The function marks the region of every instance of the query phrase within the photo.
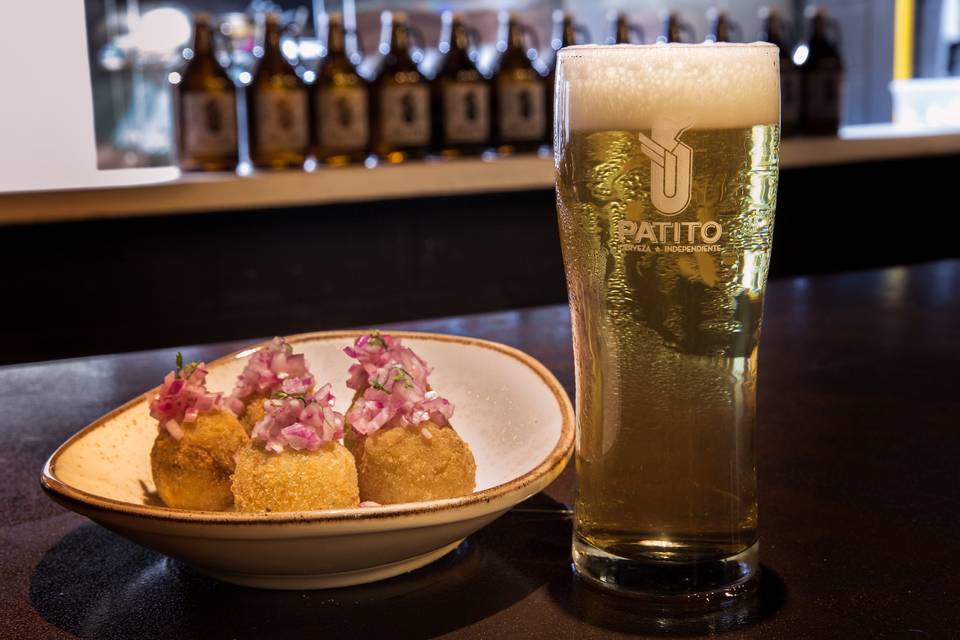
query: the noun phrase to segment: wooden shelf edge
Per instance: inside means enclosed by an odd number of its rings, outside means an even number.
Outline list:
[[[0,194],[0,225],[204,212],[378,201],[420,197],[438,197],[553,188],[553,158],[533,155],[521,155],[507,158],[414,162],[396,166],[321,168],[312,172],[298,171],[256,172],[245,177],[230,173],[185,174],[169,182],[101,188]],[[891,132],[859,136],[851,129],[851,137],[796,139],[785,140],[780,153],[783,170],[925,156],[960,154],[960,131],[929,135],[907,135]]]

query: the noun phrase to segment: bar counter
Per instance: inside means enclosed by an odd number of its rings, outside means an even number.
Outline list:
[[[271,593],[217,583],[61,509],[44,496],[37,482],[41,465],[58,444],[93,419],[155,384],[169,368],[173,349],[0,367],[0,637],[20,640],[70,638],[428,638],[576,638],[689,636],[724,631],[729,638],[954,638],[960,625],[960,526],[957,460],[960,449],[960,397],[956,385],[960,348],[960,259],[910,267],[771,282],[760,359],[759,473],[763,576],[757,597],[723,613],[681,618],[643,610],[634,602],[600,593],[579,583],[568,567],[574,480],[572,464],[552,486],[471,537],[452,554],[428,567],[381,583],[330,591]],[[398,328],[472,335],[517,346],[546,363],[572,395],[574,378],[568,312],[563,305],[393,325]],[[253,340],[182,348],[186,359],[213,359]]]

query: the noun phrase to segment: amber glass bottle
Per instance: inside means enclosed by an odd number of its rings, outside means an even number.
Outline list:
[[[520,23],[516,15],[501,12],[497,47],[498,53],[492,72],[494,127],[494,139],[498,151],[504,154],[527,151],[536,151],[547,137],[546,81],[537,70],[527,53],[528,49],[524,33],[530,29]]]
[[[372,130],[373,150],[381,160],[393,163],[402,162],[408,159],[424,157],[428,153],[431,135],[430,83],[421,72],[413,59],[409,29],[406,13],[385,11],[381,15],[381,39],[379,50],[382,57],[380,68],[372,85]]]
[[[270,13],[266,18],[263,53],[251,83],[247,89],[250,153],[251,161],[255,167],[265,168],[302,167],[310,147],[310,124],[307,88],[283,55],[280,48],[281,32],[278,14]]]
[[[195,16],[192,49],[193,55],[183,71],[175,93],[178,116],[178,161],[181,168],[186,171],[203,170],[215,171],[233,170],[238,162],[236,103],[236,89],[225,71],[217,61],[213,49],[211,19],[208,14],[200,13]]]
[[[435,152],[448,157],[481,153],[491,145],[491,95],[489,82],[478,69],[472,56],[470,36],[461,16],[448,11],[443,13],[441,34],[438,49],[442,57],[431,85],[431,97],[433,117],[432,147]]]
[[[791,136],[796,134],[799,128],[802,114],[802,91],[801,78],[799,70],[792,60],[791,49],[786,40],[784,32],[782,16],[776,9],[762,7],[759,12],[761,23],[761,29],[758,39],[776,45],[779,49],[779,54],[781,77],[781,136]]]
[[[316,135],[316,157],[319,162],[334,165],[362,162],[370,152],[369,103],[369,90],[366,82],[359,74],[345,51],[345,35],[342,17],[338,14],[330,14],[327,19],[327,37],[326,54],[321,62],[313,88],[314,119]]]
[[[807,41],[798,47],[798,55],[802,50],[804,54],[795,56],[799,63],[803,87],[802,132],[808,135],[836,135],[840,126],[844,69],[842,59],[838,48],[827,32],[833,24],[823,9],[809,5],[805,13],[809,23]]]

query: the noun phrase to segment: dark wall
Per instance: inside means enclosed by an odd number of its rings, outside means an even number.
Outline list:
[[[0,228],[0,297],[7,302],[1,323],[4,337],[0,363],[198,343],[552,303],[565,299],[552,192],[541,191],[458,198],[442,198],[349,205],[98,221]]]
[[[0,364],[227,340],[564,302],[565,290],[552,191],[543,191],[286,209],[25,226],[0,227],[0,298],[3,304]],[[782,172],[772,272],[777,277],[877,267],[960,255],[955,240],[960,229],[955,183],[960,171],[960,156],[787,171]]]

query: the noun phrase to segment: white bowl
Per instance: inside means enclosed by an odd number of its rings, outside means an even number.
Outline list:
[[[472,448],[477,464],[477,489],[473,494],[459,498],[358,509],[261,514],[176,510],[157,505],[148,455],[157,432],[156,422],[149,417],[145,394],[110,412],[69,439],[46,461],[40,483],[55,501],[142,545],[191,564],[204,573],[229,582],[258,587],[288,589],[340,587],[383,579],[421,567],[454,549],[467,536],[550,484],[566,466],[573,446],[574,422],[570,399],[552,374],[531,356],[507,346],[478,339],[434,334],[394,332],[434,367],[430,383],[457,406],[452,424]],[[290,337],[296,351],[304,353],[319,383],[332,382],[341,412],[353,395],[345,386],[350,361],[341,351],[357,336],[357,332],[321,332]],[[210,390],[228,391],[255,346],[208,364]]]

